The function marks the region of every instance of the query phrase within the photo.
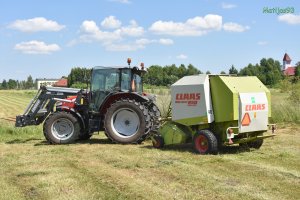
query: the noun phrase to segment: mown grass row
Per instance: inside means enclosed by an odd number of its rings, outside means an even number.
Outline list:
[[[0,142],[0,178],[0,191],[2,199],[247,199],[298,199],[300,192],[300,168],[299,164],[300,154],[299,147],[300,143],[299,128],[290,127],[279,131],[279,136],[273,139],[266,140],[261,150],[243,150],[233,147],[217,155],[200,156],[193,153],[191,145],[171,146],[161,150],[153,149],[149,140],[141,145],[122,145],[112,144],[103,136],[94,136],[90,141],[68,145],[48,145],[36,136],[30,136],[24,137],[18,142],[11,138],[7,138]]]
[[[190,144],[177,146],[170,146],[160,150],[152,148],[151,141],[147,141],[140,145],[123,145],[113,144],[102,134],[93,136],[91,140],[68,145],[48,145],[44,139],[41,126],[34,126],[22,128],[14,128],[14,123],[0,120],[0,199],[234,199],[283,199],[296,200],[300,195],[300,131],[299,126],[288,126],[278,130],[278,136],[273,139],[265,140],[264,144],[260,150],[241,149],[237,147],[228,148],[217,155],[200,156],[194,153]],[[0,91],[0,98],[11,100],[0,101],[0,116],[12,116],[22,112],[32,96],[21,92],[4,93]],[[167,95],[158,95],[157,100],[162,111],[167,108],[171,96]]]

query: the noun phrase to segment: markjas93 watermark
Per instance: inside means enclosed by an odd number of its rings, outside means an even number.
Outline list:
[[[284,8],[276,7],[263,7],[263,13],[266,14],[278,14],[276,15],[285,14],[294,13],[295,11],[294,7],[288,7]]]

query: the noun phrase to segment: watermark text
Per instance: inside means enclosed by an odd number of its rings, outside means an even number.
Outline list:
[[[276,15],[285,14],[294,13],[295,11],[294,7],[287,7],[283,8],[277,7],[263,7],[262,13],[263,12],[265,14],[278,14]]]

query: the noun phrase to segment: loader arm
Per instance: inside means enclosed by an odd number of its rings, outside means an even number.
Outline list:
[[[75,103],[80,101],[82,90],[78,89],[69,88],[47,87],[42,86],[38,91],[36,95],[31,101],[25,110],[23,114],[24,115],[20,115],[16,116],[16,121],[15,126],[18,127],[24,127],[30,125],[37,125],[41,124],[50,113],[54,111],[54,107],[57,101],[62,101],[60,102],[67,101],[69,100],[64,99],[71,95],[79,97],[75,99]]]

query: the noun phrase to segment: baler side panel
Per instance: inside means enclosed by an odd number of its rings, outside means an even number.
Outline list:
[[[211,94],[212,100],[213,109],[215,122],[220,122],[238,120],[238,113],[234,114],[234,107],[238,108],[238,95],[234,96],[232,91],[226,86],[219,76],[211,76],[210,79]]]
[[[211,102],[211,98],[209,86],[209,82],[208,75],[195,75],[193,76],[186,76],[179,80],[171,86],[172,106],[172,120],[176,122],[187,126],[203,124],[212,123],[214,119],[212,107]]]

